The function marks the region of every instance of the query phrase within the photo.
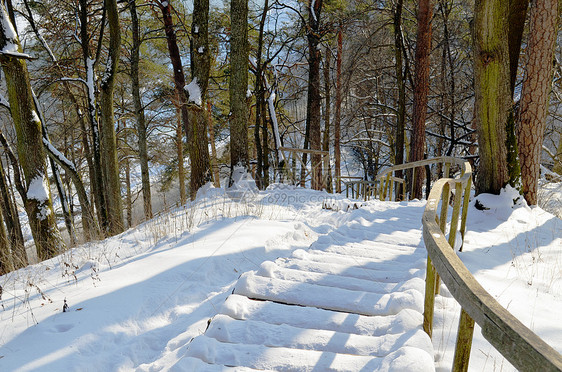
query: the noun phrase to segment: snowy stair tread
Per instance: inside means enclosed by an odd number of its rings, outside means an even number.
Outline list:
[[[220,314],[213,318],[205,335],[225,343],[264,345],[270,347],[282,347],[296,349],[324,351],[346,354],[363,355],[381,357],[385,356],[397,349],[407,346],[417,347],[429,353],[433,352],[431,342],[422,329],[416,329],[403,333],[399,333],[376,336],[359,335],[333,331],[301,328],[288,325],[279,325],[271,324],[265,321],[247,320],[237,320],[225,315]]]
[[[297,270],[313,272],[325,274],[330,274],[367,280],[378,282],[395,283],[401,281],[407,280],[413,277],[418,277],[423,278],[425,274],[424,270],[420,268],[410,268],[398,266],[393,269],[386,270],[359,264],[354,266],[343,264],[305,260],[294,258],[284,259],[276,259],[276,265],[283,267]]]
[[[257,270],[243,273],[217,315],[211,320],[205,333],[193,339],[188,348],[186,357],[199,359],[206,365],[238,366],[260,370],[291,371],[434,371],[433,347],[429,337],[422,329],[425,262],[425,250],[415,244],[366,241],[343,245],[325,236],[320,238],[307,251],[300,249],[293,252],[292,257],[263,262]]]
[[[402,270],[405,268],[420,268],[424,266],[425,255],[415,255],[411,253],[397,256],[395,251],[392,255],[386,255],[383,259],[377,260],[372,257],[364,257],[352,254],[328,252],[314,249],[310,249],[306,251],[300,249],[293,252],[292,258],[311,261],[313,262],[334,263],[339,265],[358,266],[375,270],[388,269]]]
[[[420,348],[405,346],[383,357],[377,357],[337,353],[329,351],[307,350],[282,347],[269,347],[264,345],[224,343],[206,335],[202,335],[195,338],[191,343],[187,352],[189,356],[198,358],[210,364],[215,364],[248,366],[257,369],[269,369],[277,371],[385,371],[393,370],[398,371],[427,371],[433,368],[433,360],[432,356]]]
[[[199,358],[191,357],[183,357],[170,371],[194,371],[217,372],[250,372],[259,371],[261,372],[266,371],[268,372],[273,370],[256,369],[247,367],[233,366],[229,366],[217,364],[211,364],[206,362]]]
[[[291,281],[306,283],[311,283],[322,286],[335,287],[352,290],[379,293],[386,293],[399,290],[414,289],[423,292],[425,287],[425,283],[423,279],[415,277],[405,281],[385,283],[383,282],[375,282],[361,278],[347,277],[343,281],[341,275],[330,274],[314,272],[282,267],[275,263],[270,261],[266,261],[261,264],[257,274],[261,276]]]
[[[247,272],[240,277],[233,293],[244,295],[250,298],[266,300],[284,303],[315,307],[337,311],[357,313],[364,315],[382,315],[397,314],[402,308],[410,308],[421,312],[423,308],[423,294],[414,289],[382,294],[351,290],[333,287],[327,287],[318,285],[264,277],[257,275],[253,272]]]

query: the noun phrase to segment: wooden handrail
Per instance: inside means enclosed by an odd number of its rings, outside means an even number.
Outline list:
[[[453,248],[456,234],[459,228],[462,239],[464,238],[472,174],[472,169],[469,163],[461,159],[450,157],[441,157],[408,163],[389,168],[379,175],[381,182],[395,171],[438,163],[450,164],[446,168],[453,164],[460,166],[461,174],[459,178],[444,178],[437,180],[431,189],[422,219],[424,243],[428,252],[424,312],[424,329],[431,337],[435,295],[440,277],[462,309],[452,371],[467,371],[474,323],[478,323],[482,329],[483,336],[516,368],[523,371],[562,371],[562,355],[555,350],[523,324],[493,298],[476,280],[459,258]],[[453,212],[449,239],[445,233],[449,193],[454,190],[455,195],[453,202]],[[462,220],[458,229],[459,214]],[[441,211],[437,211],[441,200]]]

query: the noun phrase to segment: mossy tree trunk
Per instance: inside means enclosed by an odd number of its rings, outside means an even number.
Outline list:
[[[502,0],[476,0],[475,5],[473,30],[475,87],[474,122],[478,132],[479,166],[477,170],[476,187],[477,193],[489,193],[498,194],[508,181],[506,138],[506,125],[511,104],[510,93],[510,75],[508,45],[508,24],[509,2]]]
[[[558,9],[559,5],[557,0],[545,0],[543,1],[534,1],[531,6],[530,31],[527,47],[527,59],[520,106],[520,119],[518,135],[519,151],[521,170],[522,192],[528,204],[537,205],[537,192],[543,139],[552,80],[553,66],[553,54],[557,31]]]
[[[120,56],[121,38],[117,5],[116,0],[104,0],[104,5],[107,13],[107,17],[109,28],[109,51],[107,63],[104,75],[100,87],[100,95],[101,117],[100,124],[102,157],[104,188],[106,199],[106,205],[109,225],[108,231],[110,235],[115,235],[121,233],[124,229],[123,213],[121,191],[121,187],[117,154],[117,146],[114,122],[114,102],[113,95],[115,79]]]
[[[21,48],[17,36],[10,22],[5,7],[1,4],[0,48],[3,52],[0,56],[0,62],[2,66],[6,83],[10,108],[16,131],[18,155],[25,179],[27,196],[24,203],[39,259],[45,259],[50,258],[65,249],[65,245],[57,228],[52,203],[46,168],[46,156],[43,148],[42,139],[41,122],[36,112],[26,61],[19,55]]]
[[[231,170],[229,186],[232,186],[233,180],[234,169],[238,167],[242,168],[247,172],[249,168],[248,141],[248,112],[246,100],[248,85],[248,59],[249,55],[248,34],[248,0],[231,0],[230,12],[231,26],[231,31],[230,44],[231,48],[230,59],[230,81],[229,85],[230,107],[230,140]]]

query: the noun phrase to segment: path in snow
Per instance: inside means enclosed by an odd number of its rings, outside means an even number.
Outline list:
[[[415,208],[401,208],[400,224],[393,231],[392,218],[377,219],[378,212],[373,210],[355,211],[363,215],[322,236],[306,250],[293,251],[292,257],[263,262],[258,270],[244,273],[217,315],[210,320],[206,332],[190,341],[186,354],[173,368],[180,370],[230,370],[234,370],[320,371],[429,371],[434,370],[434,356],[432,342],[422,328],[425,260],[426,252],[420,242],[421,236],[419,214],[407,215]]]

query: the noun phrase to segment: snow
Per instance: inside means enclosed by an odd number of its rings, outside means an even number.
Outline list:
[[[2,8],[1,21],[1,25],[0,25],[3,29],[6,40],[6,45],[3,46],[2,53],[6,53],[10,54],[14,53],[18,53],[17,34],[13,26],[10,21],[9,17],[3,6]]]
[[[43,175],[39,174],[32,179],[29,185],[27,192],[27,197],[30,199],[34,199],[40,202],[45,202],[49,198],[47,189],[46,188],[46,182]]]
[[[315,22],[317,22],[318,21],[316,16],[314,8],[315,8],[315,0],[311,0],[310,7],[311,14]]]
[[[268,104],[270,115],[272,122],[274,130],[274,135],[276,143],[277,148],[278,148],[282,147],[279,135],[277,116],[276,115],[274,105],[276,95],[274,91],[272,91],[268,98]]]
[[[421,235],[421,219],[425,201],[397,202],[363,201],[358,209],[333,211],[320,208],[326,198],[342,205],[352,203],[341,196],[276,184],[240,202],[233,201],[226,190],[207,186],[193,202],[112,238],[75,248],[53,259],[0,277],[3,293],[0,304],[0,371],[55,371],[104,370],[173,371],[342,370],[450,370],[460,309],[444,285],[436,299],[434,335],[431,343],[421,328],[426,254]],[[562,352],[562,328],[557,310],[562,307],[562,221],[538,207],[529,208],[524,202],[513,203],[514,194],[509,190],[498,196],[481,195],[477,198],[489,209],[477,210],[471,202],[464,247],[459,256],[487,291],[555,349]],[[476,329],[470,363],[471,370],[513,370]],[[303,303],[306,307],[249,299],[259,295]],[[34,178],[32,196],[46,195],[42,178]],[[336,311],[342,304],[355,307],[362,315]],[[61,312],[65,299],[71,311]],[[233,361],[246,367],[233,368]]]
[[[87,74],[86,83],[88,90],[88,94],[89,104],[93,105],[95,101],[95,81],[94,60],[90,58],[87,58],[86,63],[86,72]]]
[[[75,170],[75,167],[73,163],[68,159],[59,151],[55,148],[49,140],[45,138],[43,138],[43,144],[47,147],[49,152],[53,154],[60,162],[65,163],[68,168]]]
[[[187,85],[186,85],[184,89],[188,92],[188,101],[190,102],[194,102],[196,105],[200,106],[202,105],[201,90],[197,82],[197,77],[196,77]]]

